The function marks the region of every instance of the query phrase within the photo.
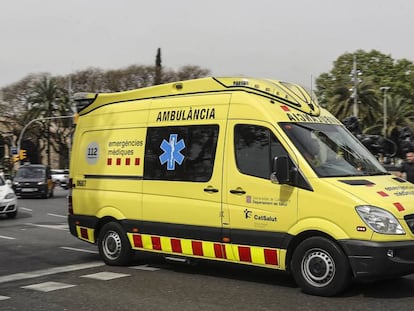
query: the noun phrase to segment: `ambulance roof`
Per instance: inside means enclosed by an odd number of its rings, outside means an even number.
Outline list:
[[[276,80],[239,77],[211,77],[170,83],[148,87],[127,91],[111,93],[78,93],[74,95],[74,100],[76,101],[79,114],[82,115],[105,105],[137,100],[191,94],[231,91],[241,91],[259,95],[284,104],[311,115],[318,116],[320,112],[320,108],[315,96],[308,90],[300,85]]]

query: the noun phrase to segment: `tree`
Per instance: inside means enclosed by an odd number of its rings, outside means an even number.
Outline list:
[[[397,155],[403,158],[404,154],[401,149],[401,136],[403,128],[406,127],[414,129],[414,112],[413,105],[409,103],[404,99],[400,96],[393,96],[387,95],[386,100],[387,104],[386,108],[387,114],[387,125],[386,132],[385,136],[389,138],[394,141],[397,147]],[[382,110],[377,110],[375,114],[376,116],[376,122],[371,126],[366,128],[365,131],[368,134],[375,133],[383,133],[384,124],[383,119],[383,115]]]
[[[322,73],[316,80],[316,93],[322,106],[326,107],[336,116],[341,120],[353,114],[354,101],[352,88],[357,84],[357,94],[359,113],[358,118],[361,124],[364,128],[361,130],[377,131],[376,135],[381,133],[380,128],[378,126],[378,120],[382,120],[382,95],[380,88],[384,86],[390,86],[390,95],[397,96],[409,107],[413,107],[414,103],[414,64],[405,59],[395,61],[389,55],[385,55],[375,50],[368,52],[359,50],[354,53],[346,53],[342,55],[335,61],[332,70],[328,73]],[[356,60],[358,75],[353,74],[354,58]],[[411,126],[405,118],[399,126]],[[356,84],[352,79],[356,77],[358,78]]]
[[[31,120],[44,117],[56,117],[72,115],[73,111],[71,106],[70,95],[77,92],[113,92],[136,89],[153,85],[156,74],[156,68],[152,65],[132,65],[125,68],[105,71],[97,68],[91,68],[73,73],[68,76],[59,76],[53,77],[49,74],[45,73],[32,74],[15,83],[1,89],[2,97],[0,104],[0,112],[3,117],[2,122],[3,128],[8,132],[12,132],[14,138],[10,141],[10,145],[16,145],[21,129]],[[25,140],[30,139],[38,149],[38,153],[42,155],[45,150],[54,150],[59,156],[59,167],[65,168],[69,166],[69,152],[72,126],[70,118],[55,118],[49,122],[36,122],[31,125],[24,134]],[[160,78],[162,83],[172,82],[180,80],[203,77],[210,74],[209,70],[194,66],[187,65],[177,70],[163,69]],[[71,87],[66,86],[71,80]],[[48,156],[48,164],[51,161]]]
[[[180,68],[181,69],[177,72],[178,80],[182,80],[195,79],[202,77],[208,76],[210,74],[210,70],[204,69],[198,66],[194,66],[188,65]]]
[[[27,113],[31,115],[31,119],[34,119],[42,117],[49,118],[54,114],[53,111],[55,107],[55,102],[59,97],[57,84],[56,84],[54,79],[48,76],[44,76],[40,81],[36,82],[32,89],[32,93],[29,99],[29,101],[31,108]],[[47,159],[47,163],[49,166],[51,162],[50,155],[50,120],[47,120],[44,124],[44,128],[46,136],[47,145],[46,146]]]
[[[357,94],[357,102],[359,109],[359,119],[362,124],[371,124],[376,122],[376,117],[375,113],[378,109],[378,95],[373,84],[369,79],[365,79],[358,85]],[[352,91],[347,87],[343,85],[337,85],[333,90],[325,105],[327,109],[333,113],[340,121],[350,116],[353,115],[353,109],[355,104]]]
[[[37,74],[31,74],[25,77],[19,81],[1,89],[3,96],[3,103],[1,109],[2,115],[6,115],[10,116],[14,114],[18,114],[24,112],[30,108],[28,103],[30,98],[33,85],[40,79],[47,74],[43,73],[39,73]]]
[[[157,52],[155,66],[155,72],[154,85],[162,84],[161,83],[162,79],[162,75],[161,54],[161,49],[159,48],[158,47]]]
[[[43,123],[43,129],[41,137],[46,141],[46,146],[47,162],[49,166],[51,163],[51,147],[59,156],[60,154],[59,165],[65,165],[61,167],[68,167],[68,145],[70,134],[70,120],[66,119],[60,119],[60,117],[68,115],[68,111],[70,111],[69,102],[69,98],[66,90],[60,86],[57,78],[53,78],[48,76],[45,76],[35,83],[31,89],[31,95],[29,99],[30,109],[26,112],[26,117],[31,120],[39,118],[43,118],[47,119]]]

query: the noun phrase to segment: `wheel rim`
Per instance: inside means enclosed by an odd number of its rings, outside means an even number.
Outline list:
[[[105,236],[102,243],[103,249],[103,251],[106,257],[112,260],[116,260],[118,258],[121,251],[122,243],[121,238],[117,232],[113,231],[108,231]]]
[[[310,249],[303,258],[301,267],[303,276],[307,282],[313,286],[318,287],[323,287],[329,284],[333,280],[336,270],[334,261],[329,253],[321,249]]]

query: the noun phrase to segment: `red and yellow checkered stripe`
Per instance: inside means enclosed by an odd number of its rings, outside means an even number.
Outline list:
[[[278,269],[284,269],[284,264],[281,260],[286,251],[281,249],[253,246],[195,240],[134,233],[127,233],[132,249],[151,251],[169,254],[227,261],[271,267]],[[76,229],[79,238],[91,243],[95,243],[94,234],[94,229],[77,225]]]
[[[84,240],[91,243],[95,243],[94,233],[94,229],[86,227],[80,226],[76,226],[77,235],[79,239]]]
[[[145,250],[192,257],[202,257],[208,259],[214,259],[228,261],[233,261],[257,265],[273,266],[275,268],[280,268],[280,249],[261,247],[255,246],[237,245],[225,243],[213,242],[178,238],[157,236],[144,234],[128,233],[128,237],[130,241],[132,248],[138,250]]]

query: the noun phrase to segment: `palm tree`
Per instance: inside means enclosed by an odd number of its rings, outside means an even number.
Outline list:
[[[341,120],[353,114],[352,113],[352,104],[351,93],[348,87],[344,85],[339,85],[334,90],[334,95],[328,100],[327,109],[339,119]]]
[[[359,85],[358,93],[359,103],[359,114],[358,118],[359,118],[361,124],[365,127],[369,126],[377,122],[376,113],[380,107],[380,99],[377,94],[377,91],[374,85],[370,79],[364,79]]]
[[[49,166],[51,161],[50,157],[51,135],[50,128],[51,120],[46,118],[54,117],[61,100],[62,94],[62,90],[58,85],[55,79],[45,75],[38,81],[34,84],[31,90],[31,95],[29,99],[30,107],[31,109],[27,111],[27,116],[30,116],[30,119],[42,118],[42,117],[47,119],[44,125],[43,138],[45,138],[47,143],[46,148],[47,158],[47,162]]]
[[[396,129],[400,129],[404,127],[408,127],[414,130],[414,110],[411,104],[406,101],[402,97],[398,96],[387,95],[386,98],[387,105],[386,109],[387,115],[387,123],[386,136],[389,137]],[[375,114],[377,121],[365,130],[366,133],[383,133],[383,129],[384,125],[383,120],[383,109],[378,109]]]
[[[374,86],[370,79],[365,79],[358,84],[357,95],[358,105],[359,111],[358,120],[364,127],[373,125],[377,122],[376,113],[379,108],[379,99]],[[339,120],[343,120],[353,114],[353,110],[354,100],[353,93],[349,87],[345,84],[338,84],[334,90],[334,94],[328,101],[327,109],[336,116]]]
[[[414,127],[414,113],[413,104],[408,102],[402,96],[397,96],[387,95],[385,99],[387,104],[386,109],[386,119],[387,123],[385,136],[393,141],[397,148],[396,152],[398,157],[403,157],[404,155],[401,148],[401,134],[404,128],[409,128],[413,133]],[[376,113],[377,122],[371,126],[365,129],[365,133],[370,134],[384,134],[384,116],[383,109],[378,109]]]
[[[53,120],[51,128],[52,129],[51,134],[52,140],[53,142],[52,147],[59,156],[59,168],[69,168],[69,159],[70,143],[72,135],[73,125],[73,112],[70,106],[71,105],[69,94],[66,90],[62,90],[62,94],[58,101],[54,111],[54,116],[57,118]]]

